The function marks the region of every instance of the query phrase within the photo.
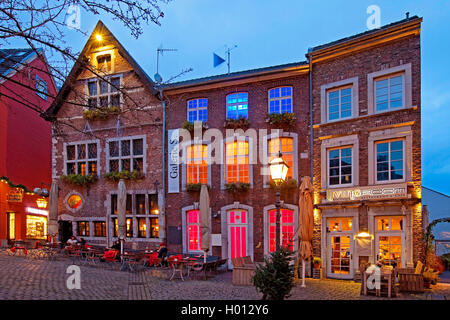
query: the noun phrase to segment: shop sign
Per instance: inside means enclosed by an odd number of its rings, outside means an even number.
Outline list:
[[[22,202],[23,198],[23,189],[12,189],[14,190],[10,190],[6,196],[8,202]]]
[[[327,201],[337,201],[360,200],[385,199],[394,198],[408,198],[407,187],[407,183],[402,184],[359,187],[352,188],[332,189],[327,189]]]
[[[168,193],[179,193],[179,165],[180,161],[179,156],[179,132],[178,128],[173,130],[168,130]]]

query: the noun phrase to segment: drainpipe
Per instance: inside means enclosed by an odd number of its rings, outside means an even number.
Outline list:
[[[165,237],[167,240],[167,235],[166,214],[165,210],[166,208],[166,199],[165,192],[166,188],[165,183],[165,165],[166,167],[165,158],[165,148],[166,118],[166,107],[165,100],[163,96],[163,91],[161,87],[160,86],[159,91],[159,92],[162,104],[163,112],[162,138],[162,190],[162,194],[163,202],[162,206],[164,211],[164,223]]]
[[[310,126],[310,171],[311,181],[313,181],[313,107],[312,86],[312,48],[308,48],[309,73],[309,98]]]

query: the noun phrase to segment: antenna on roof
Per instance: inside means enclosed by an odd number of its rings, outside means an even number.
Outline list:
[[[406,13],[406,20],[409,20],[409,14],[411,13],[407,12]]]
[[[160,54],[163,55],[163,53],[168,51],[171,52],[177,51],[177,49],[163,49],[161,44],[160,46],[157,50],[157,71],[155,75],[154,76],[156,82],[161,83],[163,79],[159,73],[159,56]]]
[[[213,63],[214,67],[216,67],[224,62],[226,60],[215,53],[213,53]],[[232,47],[227,49],[226,51],[228,59],[227,58],[228,73],[229,75],[230,71],[230,51],[237,47],[237,45],[235,45]]]

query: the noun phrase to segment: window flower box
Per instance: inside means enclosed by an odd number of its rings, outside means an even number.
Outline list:
[[[88,186],[94,183],[99,179],[96,175],[90,175],[72,174],[68,174],[70,175],[65,175],[61,176],[62,181],[69,184],[80,186]]]
[[[285,113],[277,114],[279,113],[274,113],[272,114],[268,114],[267,117],[266,122],[275,127],[292,127],[297,119],[294,113]]]
[[[130,172],[126,170],[124,170],[119,172],[115,171],[110,172],[103,175],[104,178],[108,180],[113,182],[117,182],[121,179],[127,180],[131,180],[135,181],[144,179],[145,176],[142,172],[134,170],[135,171]]]
[[[193,131],[194,133],[194,123],[187,120],[183,123],[182,128],[187,130],[192,133]],[[204,122],[202,122],[202,130],[207,129],[209,128],[207,124]]]
[[[229,129],[236,129],[240,128],[241,129],[246,130],[250,127],[250,123],[248,119],[244,117],[241,117],[237,119],[226,119],[224,123],[224,128]]]
[[[116,106],[112,107],[104,108],[88,109],[83,111],[83,117],[88,120],[104,120],[111,116],[120,114],[120,108]]]
[[[234,192],[246,192],[250,188],[250,184],[249,183],[237,182],[235,183],[227,183],[225,184],[225,188],[227,191]]]
[[[200,183],[188,183],[190,184],[186,184],[186,191],[191,192],[200,192],[202,184]],[[207,186],[208,190],[210,190],[210,186],[208,184]]]
[[[281,192],[283,192],[295,189],[299,186],[298,185],[297,180],[293,179],[288,179],[279,186]],[[271,189],[276,190],[277,186],[276,185],[273,181],[269,181],[268,184],[269,185]]]

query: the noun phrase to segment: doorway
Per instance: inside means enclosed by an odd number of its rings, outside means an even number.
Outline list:
[[[375,218],[376,226],[376,235],[375,239],[376,259],[386,265],[398,266],[404,268],[405,266],[405,247],[406,233],[404,230],[404,217],[400,216],[380,216]]]
[[[16,217],[14,212],[7,212],[7,238],[8,244],[10,244],[15,240],[16,236]]]
[[[69,239],[71,238],[73,234],[72,227],[72,223],[73,222],[69,221],[60,220],[59,222],[58,220],[58,225],[59,241],[63,243],[64,243]]]
[[[232,210],[227,212],[228,232],[228,267],[232,269],[231,259],[247,256],[248,254],[248,212],[245,210]]]

